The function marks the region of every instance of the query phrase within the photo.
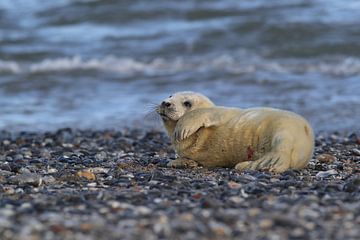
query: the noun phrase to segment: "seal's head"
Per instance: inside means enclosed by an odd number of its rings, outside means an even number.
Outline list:
[[[201,108],[209,108],[214,106],[210,99],[203,95],[202,94],[188,91],[184,92],[178,92],[169,96],[169,97],[165,99],[158,105],[156,109],[157,113],[161,116],[164,122],[171,121],[176,122],[186,113],[193,110]]]

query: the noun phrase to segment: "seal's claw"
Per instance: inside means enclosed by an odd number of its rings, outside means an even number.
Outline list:
[[[183,132],[182,136],[182,140],[187,138],[192,134],[192,130],[190,129],[184,129]]]
[[[174,139],[179,142],[180,141],[181,141],[187,138],[195,132],[193,129],[189,128],[182,128],[181,126],[177,126],[174,131]]]

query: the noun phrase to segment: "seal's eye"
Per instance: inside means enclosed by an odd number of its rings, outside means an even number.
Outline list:
[[[185,107],[190,108],[191,108],[192,105],[190,101],[186,101],[183,103]]]
[[[171,98],[173,96],[171,95],[168,97]]]

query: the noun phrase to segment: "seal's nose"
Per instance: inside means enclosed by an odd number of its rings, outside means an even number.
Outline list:
[[[171,103],[169,102],[164,101],[161,103],[162,107],[170,107],[171,105]]]

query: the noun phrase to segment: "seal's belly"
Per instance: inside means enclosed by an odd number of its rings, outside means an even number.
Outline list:
[[[178,150],[182,155],[182,157],[193,159],[201,165],[209,167],[233,167],[239,162],[256,160],[265,154],[271,148],[272,128],[268,128],[268,122],[264,120],[266,119],[264,115],[264,118],[258,118],[256,122],[250,121],[246,118],[236,117],[219,126],[201,129],[187,140],[187,144],[182,144],[183,148]]]

